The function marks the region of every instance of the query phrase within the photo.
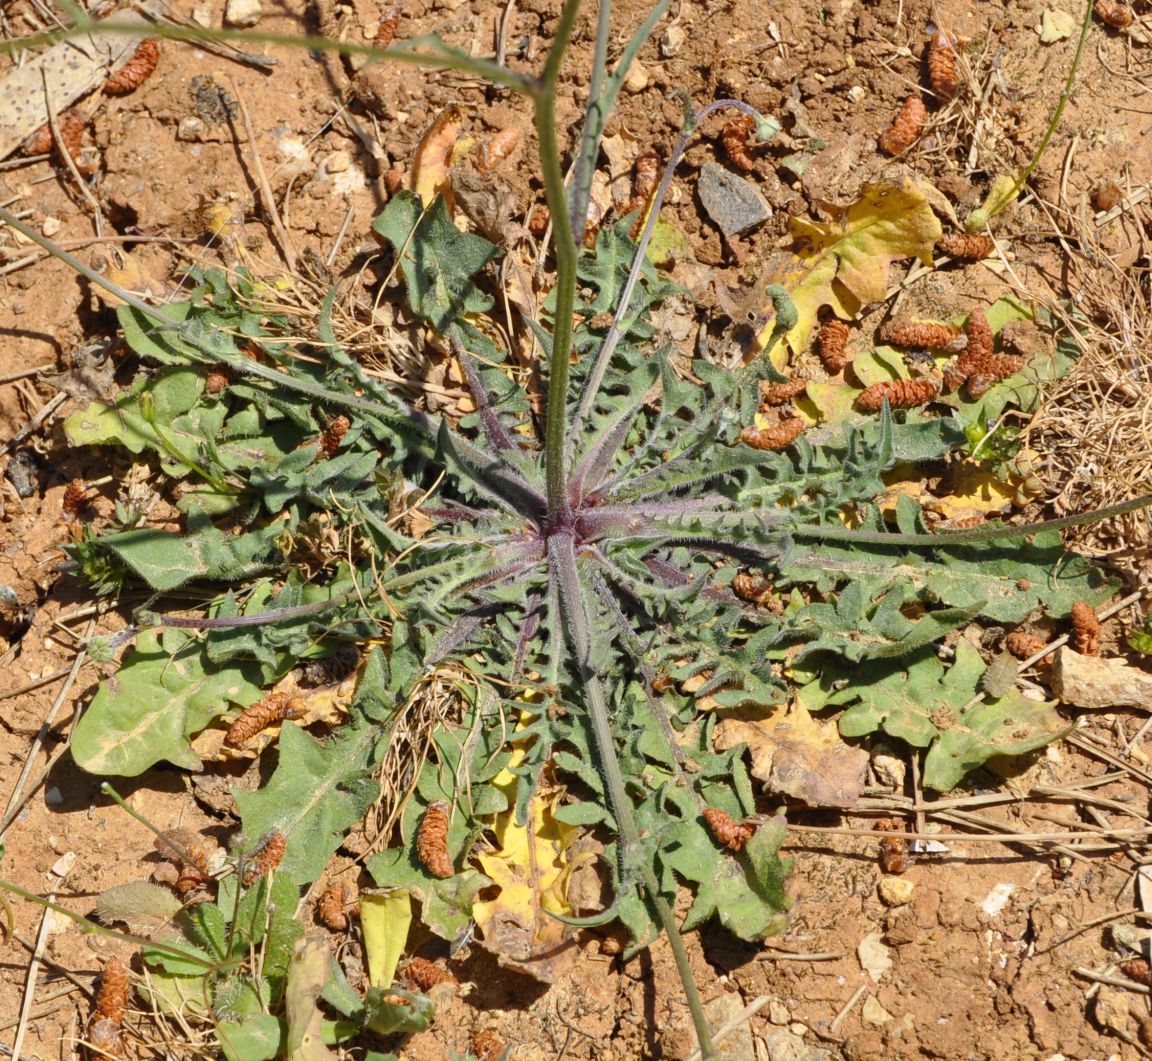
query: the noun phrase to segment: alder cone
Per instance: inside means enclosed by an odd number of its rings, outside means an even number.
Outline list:
[[[509,156],[517,147],[521,138],[521,131],[518,125],[510,125],[500,130],[484,145],[477,166],[481,171],[486,172],[493,170]]]
[[[907,844],[903,840],[892,837],[881,839],[879,847],[879,862],[884,873],[895,875],[903,874],[908,869],[910,862]]]
[[[214,369],[208,373],[205,379],[205,394],[212,395],[218,394],[226,390],[230,383],[230,377],[227,372],[219,369]]]
[[[852,360],[846,344],[850,334],[849,324],[833,317],[822,325],[818,335],[817,348],[822,365],[831,376],[841,372]]]
[[[349,918],[346,907],[356,899],[356,889],[352,884],[335,882],[324,891],[317,905],[318,916],[323,924],[333,932],[343,932],[349,927]]]
[[[890,155],[897,155],[911,147],[922,134],[926,123],[927,115],[926,107],[918,97],[912,96],[906,99],[889,128],[881,136],[877,144],[883,152]]]
[[[975,261],[990,257],[996,248],[992,238],[980,233],[969,233],[961,232],[944,235],[937,243],[937,249],[944,254],[956,260]]]
[[[427,991],[438,984],[444,983],[459,984],[458,979],[449,971],[441,968],[427,959],[420,957],[412,957],[405,970],[408,980],[422,991]]]
[[[752,115],[742,115],[723,126],[720,136],[721,144],[728,159],[737,169],[747,172],[754,170],[754,161],[749,153],[749,141],[756,123]]]
[[[336,455],[343,439],[351,425],[350,419],[342,415],[337,415],[329,424],[320,439],[320,446],[325,456],[331,458]]]
[[[734,577],[732,583],[732,589],[736,596],[753,604],[760,605],[767,603],[773,596],[773,586],[771,581],[763,576],[740,571]]]
[[[278,867],[286,850],[286,838],[283,833],[273,832],[252,860],[245,866],[242,881],[245,886],[249,886],[268,874]]]
[[[434,876],[440,878],[448,878],[455,874],[453,863],[447,848],[447,842],[449,823],[448,804],[444,801],[436,801],[429,806],[418,829],[416,843],[418,861]]]
[[[886,381],[869,386],[856,398],[856,404],[862,411],[871,412],[880,411],[886,398],[891,409],[910,408],[930,402],[940,394],[940,380],[932,377],[920,379]]]
[[[121,1036],[121,1027],[119,1021],[114,1021],[107,1018],[96,1018],[89,1026],[85,1034],[85,1039],[89,1046],[89,1055],[95,1057],[122,1057],[124,1053],[124,1043]]]
[[[81,512],[85,505],[87,490],[87,485],[82,478],[73,478],[65,489],[62,501],[62,508],[65,515],[70,519],[74,518]]]
[[[1112,0],[1096,0],[1094,7],[1095,14],[1107,25],[1118,30],[1126,29],[1131,26],[1135,18],[1133,10],[1129,4]]]
[[[1071,619],[1073,631],[1073,642],[1077,652],[1086,656],[1099,656],[1101,625],[1094,609],[1084,601],[1078,601],[1073,604],[1071,611]]]
[[[75,108],[57,114],[57,123],[62,143],[81,175],[90,176],[99,169],[99,159],[94,150],[84,150],[83,145],[83,136],[89,120]],[[35,155],[52,152],[62,161],[60,146],[55,143],[50,124],[46,123],[27,138],[22,146],[22,154]]]
[[[972,309],[965,323],[964,330],[967,341],[967,346],[960,360],[977,364],[982,364],[992,357],[994,342],[993,332],[983,311],[979,309]]]
[[[958,69],[958,56],[953,40],[941,30],[936,32],[930,40],[927,57],[928,78],[932,91],[942,104],[949,102],[956,96],[960,86],[960,79]]]
[[[118,959],[113,957],[104,965],[101,980],[101,985],[96,997],[94,1015],[119,1024],[123,1017],[124,1010],[128,1002],[130,986],[127,968]]]
[[[108,77],[103,84],[105,95],[120,96],[133,92],[151,76],[157,66],[159,55],[158,41],[154,38],[148,38],[140,42],[127,63]]]
[[[774,451],[784,449],[798,438],[806,428],[805,422],[798,416],[783,421],[777,425],[763,429],[749,427],[741,430],[740,441],[753,448],[764,451]]]
[[[880,338],[885,342],[900,346],[916,347],[931,350],[946,349],[956,340],[956,331],[950,326],[941,322],[922,321],[905,318],[895,318],[884,325],[880,330]]]
[[[269,726],[286,718],[299,717],[303,712],[303,701],[283,693],[273,693],[245,709],[242,713],[232,724],[225,735],[224,742],[233,747],[240,747]]]
[[[1027,365],[1029,359],[1023,356],[1004,354],[996,354],[973,363],[968,375],[966,388],[969,397],[974,400],[983,397],[992,386],[1021,370]]]
[[[717,808],[708,807],[702,813],[711,834],[718,843],[733,851],[740,851],[756,831],[755,825],[737,821],[724,811]]]
[[[500,1061],[506,1050],[505,1043],[494,1029],[485,1029],[472,1032],[471,1038],[471,1053],[480,1061]]]
[[[1046,647],[1047,641],[1041,636],[1021,630],[1016,630],[1007,634],[1004,640],[1004,647],[1014,657],[1021,660],[1028,659]]]
[[[807,385],[807,380],[793,378],[782,382],[772,382],[762,381],[760,385],[760,391],[761,405],[770,407],[782,405],[805,392]]]
[[[395,41],[398,33],[399,18],[394,15],[381,21],[373,41],[373,46],[379,48],[387,48]]]

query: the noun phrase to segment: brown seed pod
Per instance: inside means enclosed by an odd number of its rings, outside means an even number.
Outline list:
[[[965,323],[964,332],[967,339],[967,345],[961,359],[973,365],[982,365],[993,355],[994,338],[992,330],[983,311],[979,309],[972,309]]]
[[[103,968],[100,988],[95,998],[94,1015],[120,1024],[129,996],[130,986],[127,968],[114,956],[107,961]]]
[[[907,842],[901,838],[895,837],[881,837],[879,845],[878,858],[883,872],[889,874],[901,874],[906,871],[910,863]],[[883,832],[894,832],[900,830],[900,823],[895,819],[883,819],[874,825],[874,831]]]
[[[406,966],[405,973],[410,982],[423,992],[439,984],[444,983],[459,984],[458,979],[449,971],[441,968],[427,959],[420,957],[413,957]]]
[[[82,478],[73,478],[65,489],[62,501],[63,512],[68,519],[75,519],[86,505],[87,485]]]
[[[88,122],[88,118],[75,108],[57,114],[57,124],[63,146],[82,175],[91,175],[99,169],[99,158],[94,149],[84,149],[83,138]],[[60,145],[55,144],[50,124],[46,124],[26,138],[21,151],[26,155],[37,155],[52,151],[58,160],[62,160]]]
[[[1147,986],[1152,982],[1152,968],[1147,960],[1142,957],[1137,957],[1119,963],[1120,970],[1130,979],[1142,985]]]
[[[542,239],[546,232],[550,223],[550,214],[547,207],[543,206],[538,206],[533,212],[527,226],[530,233],[535,239]]]
[[[647,147],[639,154],[633,165],[633,193],[635,198],[645,201],[654,193],[659,183],[660,169],[661,162],[659,153],[652,147]]]
[[[675,680],[665,673],[659,673],[652,679],[651,686],[654,693],[663,694],[669,691],[675,686]]]
[[[122,96],[134,91],[149,78],[156,68],[159,57],[158,41],[153,37],[142,40],[127,63],[108,77],[102,86],[105,94],[113,96]]]
[[[741,430],[740,441],[753,448],[765,451],[772,451],[784,449],[796,440],[805,429],[806,423],[799,417],[793,417],[782,421],[777,425],[763,429],[749,427]]]
[[[493,170],[515,150],[521,140],[521,128],[516,125],[510,125],[497,132],[482,148],[478,168],[482,171],[487,172]]]
[[[748,173],[754,169],[754,161],[749,153],[749,142],[756,124],[755,117],[743,114],[735,119],[726,123],[720,132],[720,141],[723,149],[730,162],[738,169]]]
[[[856,399],[856,406],[864,412],[875,412],[881,409],[886,398],[891,408],[896,409],[910,408],[930,402],[939,395],[941,387],[941,381],[937,376],[918,379],[886,381],[868,386]]]
[[[121,1027],[119,1022],[106,1018],[97,1018],[91,1022],[85,1035],[85,1040],[89,1047],[89,1054],[93,1057],[109,1057],[118,1058],[124,1056],[124,1044],[121,1034]]]
[[[703,811],[704,819],[714,839],[720,844],[733,851],[740,851],[756,831],[756,825],[737,821],[724,811],[717,808],[709,807]]]
[[[285,853],[287,838],[281,832],[272,832],[263,843],[257,853],[250,857],[244,866],[242,882],[245,886],[250,886],[263,877],[270,873],[278,867]]]
[[[760,385],[760,397],[762,406],[775,406],[782,405],[805,392],[807,385],[807,380],[793,378],[783,382],[772,382],[762,381]]]
[[[494,1029],[486,1029],[473,1031],[470,1038],[471,1053],[480,1061],[500,1061],[506,1050],[505,1043]]]
[[[761,575],[744,572],[739,572],[732,580],[732,590],[737,597],[759,606],[765,604],[774,597],[774,588],[771,580]]]
[[[993,385],[1022,370],[1027,365],[1029,358],[1006,354],[995,354],[973,364],[973,369],[967,377],[966,389],[969,398],[976,400],[984,396]]]
[[[946,350],[956,339],[956,331],[949,325],[939,322],[923,321],[899,317],[888,322],[880,329],[879,336],[884,342],[900,346],[915,347],[932,350]]]
[[[851,356],[847,348],[847,341],[851,331],[848,324],[836,318],[832,318],[823,323],[818,335],[817,348],[822,365],[830,375],[838,374],[851,362]]]
[[[991,237],[978,233],[959,232],[945,235],[936,243],[937,251],[954,259],[962,261],[975,261],[990,257],[995,250],[995,244]]]
[[[245,709],[242,713],[230,726],[224,738],[224,743],[233,747],[240,747],[269,726],[284,719],[297,718],[304,714],[305,704],[301,699],[292,697],[284,693],[273,693]]]
[[[1094,208],[1098,211],[1110,211],[1121,204],[1124,198],[1123,189],[1113,180],[1103,180],[1097,184],[1092,193],[1092,200]]]
[[[1076,651],[1082,655],[1095,656],[1099,655],[1101,625],[1094,609],[1084,601],[1078,601],[1073,604],[1071,611],[1071,620],[1073,631],[1073,641]]]
[[[987,520],[984,515],[977,514],[950,520],[947,527],[954,530],[961,529],[966,529],[986,524]]]
[[[1118,0],[1096,0],[1094,7],[1095,13],[1100,20],[1112,28],[1118,30],[1124,30],[1131,26],[1135,17],[1131,6]]]
[[[212,395],[218,394],[226,390],[230,383],[230,376],[228,372],[218,369],[214,369],[208,373],[205,379],[205,394]]]
[[[343,932],[349,927],[349,917],[346,908],[356,900],[357,893],[355,886],[349,883],[334,882],[321,895],[317,908],[318,916],[322,923],[333,932]]]
[[[927,67],[929,83],[933,92],[941,104],[945,104],[953,99],[959,90],[960,80],[958,69],[958,56],[954,40],[939,29],[930,39],[927,56]]]
[[[178,828],[161,833],[155,840],[155,849],[163,857],[177,864],[181,869],[175,884],[176,889],[182,894],[192,892],[204,884],[210,874],[210,859],[201,837],[190,829]]]
[[[330,422],[320,438],[321,449],[326,457],[333,458],[339,450],[340,445],[351,425],[350,419],[342,415],[338,415]]]
[[[390,197],[395,195],[403,189],[407,183],[404,171],[401,167],[392,167],[384,172],[382,178],[384,183],[385,189]]]
[[[911,147],[923,133],[927,117],[927,111],[922,101],[917,96],[910,96],[904,102],[891,125],[879,138],[878,145],[882,152],[891,155],[897,155]]]
[[[1022,630],[1013,630],[1006,635],[1004,641],[1004,647],[1014,657],[1022,660],[1030,658],[1045,647],[1047,643],[1044,638],[1032,633]]]
[[[373,46],[377,48],[387,48],[395,41],[398,33],[399,17],[394,13],[389,17],[382,19],[373,40]]]
[[[447,847],[447,842],[449,823],[449,804],[445,801],[436,801],[429,806],[418,829],[416,843],[418,860],[434,877],[445,878],[453,876],[455,872]]]

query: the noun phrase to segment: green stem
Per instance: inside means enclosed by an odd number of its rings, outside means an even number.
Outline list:
[[[576,293],[577,247],[572,230],[557,134],[555,111],[556,88],[564,56],[580,6],[580,0],[568,0],[562,11],[553,46],[550,51],[542,79],[534,94],[535,116],[546,199],[551,215],[556,263],[555,309],[549,371],[545,435],[545,470],[548,510],[551,520],[564,519],[569,513],[566,483],[565,451],[567,418],[566,413],[570,355],[572,343],[572,321]]]
[[[1071,67],[1066,79],[1058,102],[1041,142],[1030,163],[1018,178],[1012,195],[1006,198],[1001,209],[1016,199],[1038,166],[1048,147],[1061,121],[1063,113],[1070,98],[1085,50],[1091,26],[1094,7],[1094,0],[1086,0],[1079,38]]]
[[[499,85],[527,95],[533,92],[532,82],[526,75],[490,61],[475,58],[448,46],[432,35],[410,38],[386,49],[320,37],[224,29],[216,30],[191,25],[118,23],[113,20],[99,22],[85,18],[71,27],[0,42],[0,56],[11,55],[83,36],[90,33],[137,37],[146,36],[189,42],[237,44],[250,43],[265,44],[364,57],[376,61],[391,61],[440,69],[453,69],[480,77]]]
[[[608,39],[611,22],[611,0],[600,0],[596,36],[585,118],[577,160],[573,171],[570,222],[576,226],[573,236],[574,241],[581,241],[583,233],[583,222],[586,217],[591,187],[591,179],[605,119],[604,85]]]

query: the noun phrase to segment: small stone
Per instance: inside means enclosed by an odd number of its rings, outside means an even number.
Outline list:
[[[891,876],[882,878],[879,882],[877,890],[880,900],[887,906],[898,906],[909,902],[915,889],[915,882],[902,877]]]
[[[687,37],[686,32],[678,25],[672,25],[666,29],[660,40],[659,47],[661,56],[666,59],[675,57],[682,49]]]
[[[651,78],[647,69],[638,61],[634,61],[631,65],[624,81],[624,87],[627,92],[634,94],[641,92],[650,84]]]
[[[185,117],[179,122],[177,130],[177,140],[184,142],[199,142],[203,140],[207,130],[206,124],[198,117],[191,115]]]
[[[56,235],[60,230],[62,226],[60,219],[53,217],[46,217],[42,225],[41,230],[43,235],[50,238]]]
[[[884,943],[880,932],[874,932],[863,938],[857,948],[857,956],[863,970],[871,976],[874,982],[878,983],[892,968],[892,961],[889,948]]]
[[[260,0],[227,0],[225,7],[224,21],[228,25],[241,28],[249,28],[255,26],[261,20],[263,12]]]
[[[708,162],[701,167],[697,187],[702,205],[709,216],[725,235],[729,237],[751,229],[772,217],[772,208],[756,186],[748,179],[735,175],[716,163]]]
[[[878,1001],[875,996],[869,996],[862,1005],[861,1018],[864,1023],[877,1026],[882,1025],[895,1019]]]
[[[351,164],[351,159],[349,153],[343,150],[337,150],[328,156],[324,164],[325,172],[329,174],[341,173],[347,171]]]
[[[847,94],[852,103],[859,103],[866,97],[867,91],[862,85],[852,85],[849,89]]]
[[[204,28],[211,28],[213,24],[213,16],[214,4],[209,0],[204,0],[204,2],[197,3],[193,8],[192,15],[192,20]]]
[[[768,1009],[768,1019],[771,1024],[782,1027],[788,1024],[791,1018],[788,1008],[778,1000],[774,999],[769,1002]]]
[[[903,758],[896,755],[890,746],[881,743],[874,746],[871,755],[871,764],[879,780],[883,782],[887,787],[897,792],[903,792],[907,770],[907,765]]]
[[[63,803],[63,796],[61,791],[57,786],[52,786],[45,791],[45,803],[49,806],[58,806]]]

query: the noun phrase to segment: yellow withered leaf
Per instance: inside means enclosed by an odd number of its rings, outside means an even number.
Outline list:
[[[360,918],[368,969],[368,979],[371,986],[386,989],[393,983],[398,962],[404,951],[412,918],[411,896],[407,889],[396,888],[383,892],[360,892]]]
[[[883,298],[888,288],[891,262],[912,257],[931,265],[933,247],[943,232],[924,191],[912,178],[896,182],[880,182],[865,186],[858,201],[841,209],[830,223],[797,218],[792,222],[793,254],[769,280],[787,288],[797,311],[798,323],[787,335],[788,346],[795,352],[805,348],[821,307],[828,306],[843,319],[855,317],[863,306]],[[771,321],[761,337],[765,344],[771,332]]]
[[[473,904],[472,914],[483,935],[483,946],[497,955],[501,964],[523,971],[544,982],[551,982],[576,956],[570,930],[561,922],[547,915],[546,910],[566,916],[574,913],[567,899],[569,881],[574,870],[593,855],[570,857],[570,849],[581,829],[561,823],[554,817],[565,790],[547,777],[541,779],[527,809],[525,825],[516,824],[515,801],[517,778],[510,771],[523,760],[527,748],[516,744],[509,765],[496,778],[493,784],[507,794],[511,810],[499,815],[493,827],[496,850],[478,855],[483,871],[501,890],[493,900]]]
[[[450,214],[454,203],[449,172],[453,156],[463,124],[461,109],[453,104],[440,113],[421,139],[413,156],[410,178],[411,189],[419,196],[423,205],[427,208],[440,194],[445,198]]]

